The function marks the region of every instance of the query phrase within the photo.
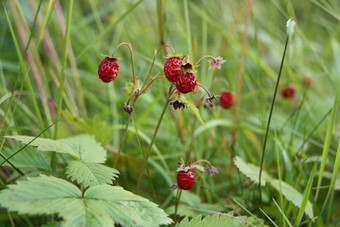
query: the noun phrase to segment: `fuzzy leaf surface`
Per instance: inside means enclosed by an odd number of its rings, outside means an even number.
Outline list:
[[[140,226],[158,226],[164,224],[170,224],[172,220],[168,218],[164,211],[151,202],[146,199],[127,191],[120,187],[105,185],[100,185],[92,187],[85,192],[83,198],[81,191],[74,185],[62,179],[50,176],[41,175],[35,178],[29,178],[25,181],[21,181],[14,185],[8,185],[8,188],[0,191],[0,205],[10,211],[15,211],[21,214],[35,215],[48,214],[57,214],[64,219],[63,226],[113,226],[115,222],[125,226],[139,225]]]
[[[250,217],[241,216],[239,217],[233,216],[232,213],[224,214],[225,213],[221,213],[217,214],[211,215],[204,217],[203,220],[201,215],[197,216],[189,221],[187,217],[182,220],[181,222],[176,225],[176,227],[205,227],[209,226],[220,227],[230,227],[257,226],[263,226],[263,224],[258,222],[254,218]]]
[[[37,149],[43,151],[55,151],[60,153],[64,153],[68,154],[77,159],[79,159],[85,162],[90,162],[101,163],[105,162],[106,156],[106,152],[102,146],[98,143],[96,141],[93,136],[88,135],[84,134],[85,135],[81,135],[58,140],[55,140],[43,138],[37,138],[29,145],[33,146],[37,146]],[[11,138],[22,142],[26,144],[33,140],[35,138],[30,136],[25,136],[18,135],[14,136],[6,136],[7,138]]]
[[[36,148],[29,146],[27,146],[27,147],[19,152],[9,159],[15,166],[20,168],[23,167],[34,167],[43,169],[48,170],[50,170],[50,168],[46,161],[41,154]],[[21,147],[17,146],[15,146],[10,148],[6,148],[1,152],[8,158],[13,154],[18,151]],[[4,166],[10,166],[7,162],[3,162],[5,161],[1,156],[0,159],[0,163],[3,163]]]
[[[281,191],[282,193],[286,198],[286,199],[290,201],[295,205],[299,207],[301,207],[302,202],[303,198],[303,195],[294,188],[285,182],[283,181],[281,181],[281,190],[280,189],[280,181],[276,179],[273,179],[268,182],[279,192]],[[307,205],[305,210],[305,214],[307,214],[311,219],[314,218],[313,211],[313,206],[311,202],[309,201],[308,200]]]
[[[117,179],[119,173],[118,170],[102,165],[98,163],[90,163],[79,161],[72,161],[67,167],[66,175],[73,181],[76,180],[79,184],[83,183],[84,188],[85,187],[91,186],[90,187],[103,184],[110,184],[116,177]]]
[[[234,158],[234,162],[237,167],[240,171],[254,182],[257,184],[259,184],[259,176],[260,168],[250,163],[246,163],[241,157],[237,156]],[[268,173],[263,170],[262,172],[261,185],[261,186],[265,186],[266,180],[270,180],[271,178],[268,174]]]

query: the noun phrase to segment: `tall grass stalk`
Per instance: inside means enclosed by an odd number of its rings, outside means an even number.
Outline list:
[[[261,158],[260,167],[259,178],[259,182],[261,182],[263,165],[267,142],[269,131],[270,125],[274,107],[275,102],[278,88],[281,76],[283,66],[285,58],[287,48],[289,40],[289,36],[287,36],[283,54],[281,61],[280,67],[277,80],[276,83],[272,101],[268,119],[267,124],[266,131],[264,139],[263,148]],[[261,186],[259,183],[259,198],[260,204],[262,201],[262,197]]]

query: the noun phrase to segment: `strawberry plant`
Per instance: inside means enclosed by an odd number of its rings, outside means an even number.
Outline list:
[[[339,56],[340,50],[338,26],[340,4],[336,1],[329,0],[297,1],[190,1],[186,0],[132,1],[61,1],[51,0],[9,1],[3,0],[0,10],[0,226],[288,226],[338,226],[340,222],[339,213],[339,177],[340,161],[339,132]]]

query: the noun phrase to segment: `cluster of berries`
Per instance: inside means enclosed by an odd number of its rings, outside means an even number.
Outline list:
[[[172,189],[174,189],[179,188],[184,190],[188,190],[192,189],[195,183],[195,176],[192,170],[195,169],[199,170],[203,172],[208,172],[210,176],[212,176],[218,173],[218,171],[216,167],[212,166],[210,162],[206,160],[199,160],[187,166],[186,167],[182,158],[181,158],[179,162],[180,166],[177,170],[177,184],[172,185]],[[200,165],[196,164],[200,162],[204,162],[209,164],[209,167],[204,167]]]
[[[164,66],[164,73],[169,82],[175,83],[176,87],[178,91],[184,94],[194,91],[196,86],[197,86],[197,82],[195,74],[194,66],[189,62],[184,63],[183,60],[185,56],[179,55],[171,55],[173,56],[168,56],[168,58]]]

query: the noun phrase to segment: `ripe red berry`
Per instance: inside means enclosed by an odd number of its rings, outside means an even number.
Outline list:
[[[164,73],[167,79],[171,82],[176,82],[177,78],[178,78],[178,74],[180,70],[179,68],[183,63],[183,61],[178,57],[171,57],[169,58],[168,58],[164,66]]]
[[[103,82],[107,83],[113,80],[117,77],[118,73],[119,65],[116,57],[111,57],[107,56],[100,64],[98,69],[98,73],[99,77]]]
[[[285,87],[281,92],[281,96],[282,94],[283,98],[288,98],[286,99],[293,98],[294,98],[296,90],[296,89],[294,85],[289,85],[291,86]]]
[[[195,176],[193,172],[187,171],[179,171],[177,175],[177,184],[180,189],[187,190],[191,190],[189,189],[193,188],[195,181]]]
[[[189,72],[185,73],[183,71],[179,71],[178,76],[176,83],[176,86],[177,90],[184,94],[194,91],[197,84],[197,82],[196,78],[194,74]]]
[[[233,96],[231,92],[223,92],[221,95],[219,101],[220,99],[220,103],[222,107],[226,109],[230,108],[233,104]]]

